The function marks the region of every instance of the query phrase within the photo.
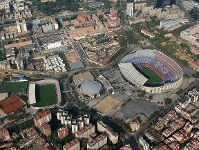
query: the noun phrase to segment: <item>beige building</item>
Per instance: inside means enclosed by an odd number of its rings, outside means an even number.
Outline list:
[[[151,39],[155,37],[155,34],[152,33],[144,29],[142,29],[141,32],[142,33],[147,36],[151,38]]]
[[[105,145],[107,144],[107,136],[104,134],[102,134],[100,135],[91,141],[87,143],[87,150],[96,150],[101,148]]]
[[[111,128],[107,125],[105,124],[101,121],[97,121],[97,130],[100,132],[104,132],[108,135],[107,136],[112,143],[115,144],[118,142],[118,133],[113,131],[112,128]]]
[[[94,80],[94,78],[92,74],[88,71],[86,72],[80,73],[76,75],[73,76],[73,81],[77,86],[81,84],[85,81],[90,80]]]
[[[130,123],[130,127],[132,131],[133,132],[138,131],[140,128],[140,123],[137,119],[136,121]]]
[[[94,125],[90,123],[91,124],[86,125],[78,130],[75,134],[76,139],[77,138],[81,138],[79,139],[84,138],[89,138],[89,136],[95,133],[95,125]]]
[[[180,33],[181,38],[185,40],[198,47],[199,47],[199,40],[198,42],[199,36],[199,24],[197,24],[185,30]]]

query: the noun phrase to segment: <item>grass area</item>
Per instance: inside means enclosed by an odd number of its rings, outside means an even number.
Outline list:
[[[37,102],[36,105],[39,106],[43,106],[55,104],[57,103],[57,98],[55,89],[55,85],[53,84],[50,84],[46,85],[36,85],[35,89],[36,101]]]
[[[155,85],[153,84],[157,84],[163,81],[162,80],[156,73],[154,73],[151,69],[147,68],[141,68],[140,71],[144,76],[148,78],[147,83],[146,81],[145,85],[150,86]]]
[[[143,47],[144,50],[150,49],[151,50],[155,49],[155,47],[151,45]]]
[[[3,82],[3,85],[1,87],[1,92],[7,92],[22,93],[26,93],[26,89],[28,84],[28,82]]]

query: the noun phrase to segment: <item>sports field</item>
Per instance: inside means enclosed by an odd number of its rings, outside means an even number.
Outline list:
[[[3,82],[3,86],[2,84],[1,88],[0,92],[4,93],[2,92],[7,92],[22,93],[26,93],[26,90],[28,82]]]
[[[147,81],[145,84],[145,85],[150,86],[155,85],[153,84],[157,84],[163,81],[159,76],[150,69],[145,67],[146,68],[141,68],[140,71],[145,77],[147,77],[148,80]]]
[[[107,114],[120,103],[120,101],[116,99],[115,99],[112,97],[110,96],[108,96],[105,98],[96,105],[92,108],[94,108],[98,110],[100,112],[104,114]]]
[[[48,84],[46,85],[36,85],[35,88],[36,104],[36,106],[45,106],[55,104],[57,103],[57,99],[55,85],[53,84]]]

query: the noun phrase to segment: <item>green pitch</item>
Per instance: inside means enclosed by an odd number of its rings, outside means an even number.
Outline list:
[[[57,99],[55,85],[53,84],[48,84],[46,85],[36,85],[35,88],[36,104],[36,106],[45,106],[55,104],[57,103]]]
[[[157,74],[150,69],[148,68],[141,68],[140,70],[140,74],[141,73],[148,79],[146,83],[145,84],[145,85],[150,86],[154,85],[155,84],[159,83],[163,81]]]
[[[23,93],[26,93],[26,87],[27,89],[28,82],[3,82],[3,85],[1,85],[1,93],[6,92]]]

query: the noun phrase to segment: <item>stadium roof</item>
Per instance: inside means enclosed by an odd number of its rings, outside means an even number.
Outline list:
[[[138,72],[134,66],[130,63],[119,63],[118,65],[123,75],[128,79],[132,81],[134,81],[132,82],[138,85],[144,85],[144,84],[148,79],[139,72]]]
[[[102,87],[100,83],[96,81],[87,81],[83,82],[81,86],[81,90],[86,93],[93,95],[94,94],[99,93],[99,92]]]
[[[28,97],[29,95],[28,102],[30,105],[32,104],[35,104],[36,103],[35,92],[35,84],[34,83],[30,83],[29,86],[29,92]]]
[[[2,101],[0,101],[0,107],[5,114],[7,114],[11,113],[24,106],[26,104],[16,95],[12,95],[12,96]]]

